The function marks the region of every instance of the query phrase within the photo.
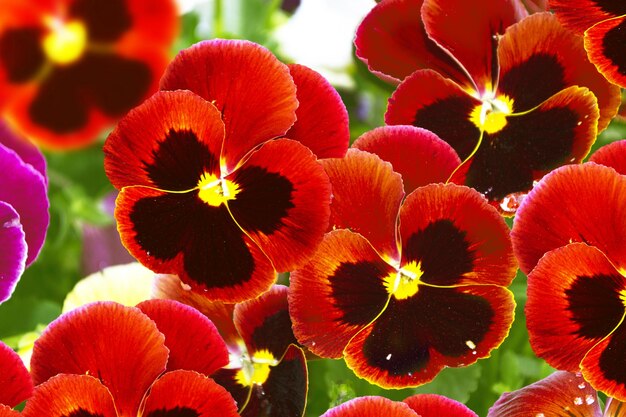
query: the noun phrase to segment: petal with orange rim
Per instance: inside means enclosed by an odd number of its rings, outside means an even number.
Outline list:
[[[430,68],[459,83],[469,88],[474,88],[472,81],[457,61],[431,39],[427,36],[421,17],[421,11],[423,0],[387,0],[375,6],[364,19],[357,30],[355,39],[356,55],[367,64],[370,70],[382,78],[398,82],[417,70]]]
[[[383,160],[391,163],[394,171],[401,174],[405,192],[408,194],[417,188],[431,183],[446,182],[454,170],[461,162],[454,149],[435,134],[427,130],[410,126],[387,126],[374,129],[364,134],[353,143],[353,147],[378,155]]]
[[[546,252],[573,242],[583,242],[601,249],[618,268],[626,268],[626,206],[623,199],[626,194],[626,178],[617,174],[613,169],[599,165],[588,163],[581,165],[572,165],[560,168],[544,177],[525,198],[517,212],[511,236],[515,253],[523,272],[528,273],[534,268],[538,261]]]
[[[622,320],[624,315],[623,293],[626,293],[626,278],[619,273],[602,252],[595,248],[582,243],[573,243],[546,253],[528,276],[528,299],[525,309],[531,345],[536,355],[544,359],[553,367],[564,370],[577,371],[581,362],[589,350],[610,334]]]
[[[626,27],[626,16],[615,18],[598,23],[586,31],[584,43],[590,60],[597,68],[609,81],[622,87],[626,87],[626,56],[622,47],[626,41],[624,34]]]
[[[288,298],[294,333],[299,342],[308,347],[313,353],[324,357],[339,358],[351,338],[370,323],[385,307],[388,297],[384,284],[384,278],[396,271],[383,261],[367,240],[360,235],[346,230],[337,230],[326,235],[314,257],[302,268],[293,272],[290,277],[291,283]]]
[[[626,14],[626,6],[621,0],[549,0],[549,4],[561,22],[570,29],[582,35],[588,28],[601,21]]]
[[[589,161],[597,163],[615,169],[620,175],[626,175],[626,140],[620,140],[603,146],[593,153],[589,159]]]
[[[120,415],[137,415],[140,400],[153,382],[165,369],[169,351],[164,344],[164,337],[158,330],[154,322],[138,309],[111,302],[101,302],[87,305],[64,314],[49,325],[35,344],[31,361],[31,373],[34,383],[38,385],[60,373],[84,375],[91,375],[98,378],[111,393]]]
[[[89,375],[76,375],[60,374],[39,385],[31,398],[27,403],[21,415],[25,417],[37,417],[41,416],[54,417],[117,417],[116,406],[122,413],[128,411],[119,403],[114,404],[111,392],[96,378]],[[138,401],[144,393],[138,393]],[[133,391],[132,384],[128,389]]]
[[[471,115],[475,108],[481,105],[480,101],[470,95],[455,83],[430,70],[422,70],[414,73],[403,81],[398,87],[389,100],[389,104],[385,117],[385,122],[390,125],[412,125],[430,130],[453,147],[462,160],[468,157],[478,142],[480,135],[480,130],[471,120]]]
[[[350,136],[347,110],[340,96],[325,78],[315,71],[305,66],[296,64],[289,64],[290,73],[297,88],[297,97],[299,105],[296,111],[297,120],[285,135],[288,138],[296,140],[308,147],[319,158],[339,158],[344,156],[349,145]]]
[[[424,0],[421,13],[426,31],[433,40],[443,48],[451,52],[458,61],[465,67],[475,83],[480,95],[494,90],[498,80],[498,59],[495,55],[499,38],[507,28],[527,16],[527,12],[520,2],[516,1],[484,0],[469,2],[462,0]]]
[[[446,366],[467,366],[482,358],[488,357],[493,349],[499,346],[507,335],[513,320],[515,305],[512,293],[505,288],[489,285],[464,286],[455,288],[436,288],[420,284],[414,296],[402,299],[392,296],[386,309],[373,323],[355,336],[349,343],[344,353],[346,362],[356,375],[384,388],[402,388],[418,386],[429,382]]]
[[[224,126],[221,120],[219,111],[212,105],[198,96],[188,91],[159,92],[128,114],[108,137],[104,147],[105,157],[105,170],[109,179],[116,188],[120,189],[127,186],[150,186],[165,190],[176,191],[189,190],[197,186],[204,174],[219,176],[219,156],[224,135]]]
[[[572,373],[558,370],[546,378],[515,391],[502,394],[495,404],[490,408],[487,417],[519,417],[543,415],[547,416],[578,415],[589,417],[598,417],[602,416],[596,391],[590,384],[585,381],[579,373]]]
[[[489,205],[481,195],[471,188],[449,184],[432,184],[416,190],[407,197],[400,211],[400,232],[402,239],[402,268],[418,268],[419,280],[425,284],[444,286],[475,285],[491,285],[508,286],[514,278],[517,268],[507,225],[495,209]]]
[[[378,417],[382,415],[390,417],[420,417],[413,411],[405,403],[393,401],[383,397],[373,396],[359,397],[342,404],[331,409],[325,413],[320,417]]]
[[[421,417],[435,417],[449,415],[453,415],[457,417],[478,417],[477,414],[472,411],[466,406],[459,402],[440,395],[432,394],[418,394],[407,398],[403,402],[407,404]]]
[[[485,133],[480,146],[474,156],[461,167],[452,177],[453,182],[467,185],[481,192],[495,205],[507,212],[506,204],[502,201],[514,193],[524,193],[530,191],[534,182],[551,170],[565,164],[578,163],[587,155],[597,135],[598,110],[595,97],[588,89],[573,86],[561,91],[530,112],[507,117],[505,126],[500,130],[491,134]]]
[[[626,401],[626,379],[624,376],[625,368],[623,358],[626,351],[626,327],[622,322],[610,336],[604,339],[592,347],[581,362],[581,367],[583,375],[595,389],[619,400]],[[624,293],[626,293],[626,286],[623,282],[622,292],[620,301],[623,301]],[[626,281],[626,277],[621,276],[622,280]],[[624,309],[624,303],[621,308]]]
[[[0,404],[0,417],[19,417],[24,415],[22,414],[21,414],[17,411],[5,405]]]
[[[33,391],[33,383],[29,373],[19,356],[10,348],[5,344],[0,341],[0,368],[2,371],[0,374],[0,385],[2,389],[0,392],[0,403],[12,407],[14,407],[31,396]]]
[[[186,193],[165,193],[144,187],[126,187],[120,192],[117,202],[116,217],[122,242],[133,256],[145,266],[157,273],[177,274],[182,281],[194,290],[203,292],[204,296],[216,301],[235,302],[255,297],[269,288],[275,279],[275,271],[270,261],[258,247],[236,224],[225,205],[213,206],[203,201],[197,191]]]
[[[161,81],[161,89],[165,90],[188,89],[211,102],[222,112],[226,130],[226,139],[221,155],[225,160],[227,171],[232,171],[246,154],[256,146],[270,139],[284,135],[295,122],[298,103],[296,96],[296,88],[287,66],[279,62],[268,49],[248,41],[218,39],[201,42],[180,52],[169,66]]]
[[[142,415],[146,417],[211,417],[215,416],[232,417],[238,417],[236,405],[231,395],[223,388],[210,378],[192,371],[178,370],[166,373],[155,382],[146,398],[145,405]]]
[[[246,161],[225,179],[234,183],[238,190],[234,198],[225,203],[236,222],[261,249],[272,262],[277,271],[289,271],[301,265],[312,255],[327,229],[330,210],[331,189],[329,180],[322,167],[308,148],[295,141],[287,139],[279,139],[263,144],[258,150],[254,151]]]
[[[208,375],[227,365],[229,360],[227,348],[213,323],[207,318],[194,308],[172,300],[148,300],[136,305],[139,309],[156,323],[158,329],[165,337],[165,346],[170,350],[167,365],[167,371],[180,369],[191,370]]]
[[[404,195],[402,180],[401,176],[393,170],[392,166],[375,155],[356,149],[350,149],[344,159],[329,159],[321,162],[331,181],[333,195],[330,224],[330,229],[349,229],[364,236],[381,255],[397,261],[399,257],[397,238],[397,221],[400,205]]]
[[[504,94],[512,100],[513,111],[517,113],[529,110],[538,105],[563,89],[575,85],[589,88],[597,98],[600,111],[599,131],[604,130],[615,115],[621,102],[619,88],[606,80],[593,66],[589,61],[581,39],[564,28],[551,13],[539,13],[528,18],[510,28],[502,38],[497,51],[500,61],[500,80],[497,91]]]

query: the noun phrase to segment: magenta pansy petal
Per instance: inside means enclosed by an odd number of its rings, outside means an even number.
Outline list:
[[[22,160],[35,168],[44,178],[47,182],[46,171],[46,162],[44,156],[36,146],[28,141],[26,138],[20,137],[12,131],[10,129],[5,123],[0,122],[0,143],[16,152]]]
[[[25,268],[25,264],[27,255],[27,247],[24,232],[17,213],[10,204],[0,201],[0,303],[8,299],[11,295],[19,279]]]

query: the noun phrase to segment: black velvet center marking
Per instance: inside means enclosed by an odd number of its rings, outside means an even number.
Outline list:
[[[70,16],[81,19],[86,25],[90,42],[113,42],[117,40],[127,31],[132,27],[132,20],[124,0],[75,0],[70,7]]]
[[[23,28],[19,29],[9,29],[3,32],[0,38],[0,61],[5,69],[7,74],[8,81],[14,83],[22,83],[31,80],[39,71],[42,67],[45,61],[45,55],[41,46],[42,31],[37,28]]]
[[[240,190],[236,197],[228,203],[235,218],[243,229],[249,232],[260,232],[268,235],[273,233],[283,226],[282,219],[286,217],[289,209],[295,207],[292,198],[294,188],[292,183],[285,177],[277,173],[269,172],[264,168],[256,166],[247,166],[236,171],[233,180]]]
[[[480,131],[469,118],[475,105],[474,101],[469,97],[452,97],[436,101],[433,103],[417,111],[413,123],[414,126],[425,128],[433,132],[452,146],[463,161],[471,152],[475,146],[480,136]]]
[[[79,410],[72,411],[72,412],[68,414],[63,416],[64,417],[103,417],[103,415],[99,413],[92,413],[81,408],[77,409]]]
[[[617,71],[622,75],[626,75],[626,55],[624,52],[624,45],[626,45],[626,21],[620,22],[620,24],[606,32],[605,36],[602,40],[602,47],[604,55],[617,67]]]
[[[507,73],[502,74],[498,87],[498,91],[505,94],[514,100],[514,112],[520,112],[530,110],[566,87],[565,80],[565,72],[556,55],[544,53],[537,53],[515,67],[511,68]]]
[[[335,307],[343,312],[342,322],[352,325],[365,325],[371,322],[384,307],[388,298],[388,294],[383,283],[383,279],[388,273],[372,262],[359,262],[357,263],[344,263],[340,265],[329,279],[331,287],[331,295]]]
[[[196,186],[204,172],[219,174],[219,165],[218,156],[212,154],[206,145],[200,142],[195,132],[191,130],[178,130],[170,129],[165,138],[153,153],[153,161],[150,165],[144,161],[144,168],[148,176],[155,184],[159,188],[166,190],[188,190]]]
[[[199,417],[200,413],[193,409],[186,407],[181,407],[177,406],[171,409],[161,409],[152,411],[146,415],[148,417]]]
[[[618,324],[624,312],[624,306],[619,298],[619,293],[622,288],[620,281],[624,278],[604,275],[592,276],[580,276],[573,282],[572,286],[565,291],[568,303],[568,310],[572,316],[572,320],[578,325],[577,334],[587,339],[597,339],[606,337]]]
[[[406,247],[403,248],[403,257],[408,261],[421,262],[421,268],[424,273],[421,280],[428,283],[439,285],[453,285],[459,282],[464,274],[472,271],[475,254],[470,248],[470,244],[466,239],[466,233],[456,227],[452,221],[446,219],[432,222],[425,228],[410,236],[407,240]]]
[[[591,2],[593,2],[604,11],[612,14],[618,16],[626,14],[626,4],[621,0],[596,0]]]
[[[292,330],[292,323],[287,309],[279,311],[272,315],[265,318],[262,324],[254,330],[251,337],[253,344],[257,350],[268,349],[275,358],[281,358],[290,344],[298,344]]]
[[[616,382],[626,387],[626,360],[624,354],[626,351],[626,329],[622,324],[612,336],[606,348],[601,354],[599,358],[599,366],[605,378]]]

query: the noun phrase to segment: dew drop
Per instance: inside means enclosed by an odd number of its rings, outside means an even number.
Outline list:
[[[391,359],[392,355],[391,353],[386,356],[386,360],[390,361],[389,360]]]
[[[576,397],[574,400],[574,404],[577,405],[582,405],[583,403],[583,399],[580,397]]]
[[[183,283],[181,281],[181,286],[182,290],[187,291],[191,291],[191,286],[189,284]]]
[[[5,228],[9,228],[16,227],[20,225],[19,218],[14,218],[12,219],[7,221],[3,223],[2,227]]]
[[[538,413],[534,416],[537,417],[545,417],[545,414],[543,413]]]
[[[580,389],[584,389],[586,388],[586,384],[583,382],[579,384],[578,387]]]
[[[477,351],[472,351],[472,355],[476,355],[477,353]]]
[[[315,340],[314,342],[313,340],[311,343],[311,346],[315,346],[316,344]]]
[[[476,348],[476,346],[474,342],[470,340],[468,340],[464,343],[470,348],[468,349],[472,349],[472,350]],[[473,352],[474,354],[476,353],[474,352]]]
[[[595,400],[593,396],[594,395],[587,395],[585,398],[585,403],[588,405],[594,404]]]

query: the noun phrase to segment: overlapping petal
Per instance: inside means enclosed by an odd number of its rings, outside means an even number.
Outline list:
[[[31,396],[33,391],[33,383],[30,376],[21,359],[13,350],[3,343],[0,342],[0,368],[2,371],[0,374],[0,386],[2,386],[0,393],[0,405],[5,405],[10,407],[14,407]]]
[[[591,155],[589,161],[593,162],[613,168],[621,175],[626,175],[626,140],[620,140],[603,146]]]
[[[588,28],[601,21],[626,14],[626,7],[621,1],[607,0],[549,0],[549,5],[554,10],[556,15],[563,24],[570,29],[582,35]]]
[[[27,256],[27,244],[23,228],[20,222],[19,215],[10,204],[0,201],[0,275],[3,279],[0,288],[0,303],[8,299],[14,291],[15,287],[25,268]]]
[[[421,417],[433,417],[453,414],[454,416],[463,417],[477,417],[477,415],[466,406],[459,402],[440,395],[432,394],[419,394],[406,398],[403,402],[407,404]]]
[[[391,417],[416,417],[417,415],[409,406],[401,402],[396,402],[383,397],[372,397],[359,397],[333,408],[322,415],[321,417],[376,417],[382,414]]]

